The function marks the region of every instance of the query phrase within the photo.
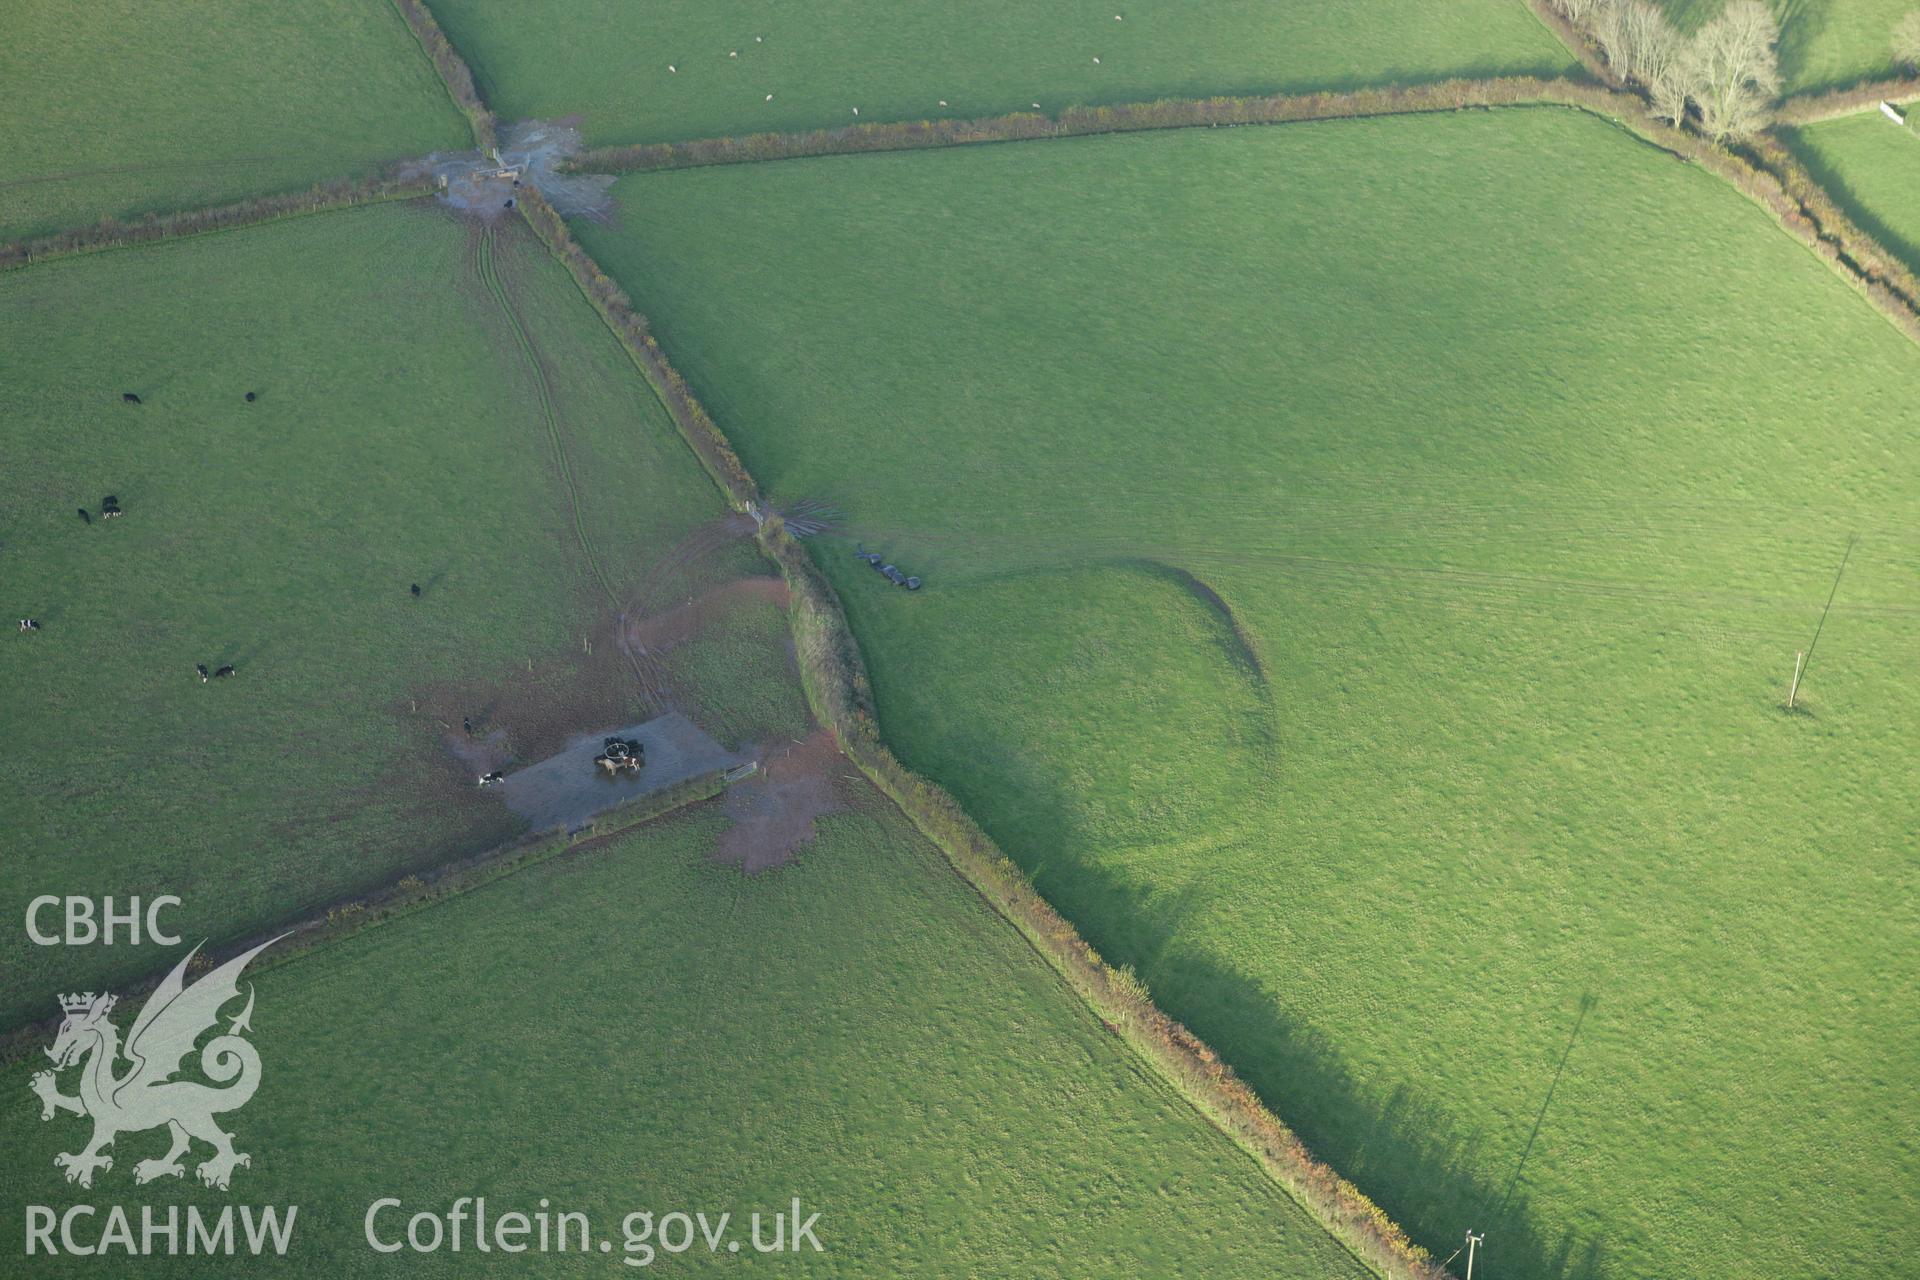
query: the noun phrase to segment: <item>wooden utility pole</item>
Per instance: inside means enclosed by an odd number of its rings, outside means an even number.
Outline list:
[[[1804,656],[1804,652],[1796,652],[1796,663],[1794,675],[1790,687],[1788,706],[1789,711],[1794,710],[1797,694],[1797,688],[1801,675]]]

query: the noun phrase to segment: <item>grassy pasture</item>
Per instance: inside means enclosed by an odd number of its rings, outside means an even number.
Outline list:
[[[639,6],[619,0],[539,0],[506,7],[477,0],[439,0],[435,14],[471,64],[481,92],[503,119],[580,114],[592,144],[672,140],[836,125],[861,120],[961,118],[1019,110],[1169,97],[1352,87],[1468,75],[1561,73],[1573,64],[1564,50],[1517,0],[1458,0],[1442,8],[1396,0],[1222,0],[1202,6],[1157,0],[958,6],[918,0],[876,8],[846,0],[771,7],[742,0],[676,0]]]
[[[1896,21],[1914,6],[1907,0],[1770,0],[1781,26],[1780,61],[1787,93],[1811,92],[1895,74],[1889,40]],[[1694,30],[1720,13],[1726,0],[1659,0],[1662,6],[1683,30]]]
[[[815,1212],[824,1252],[760,1265],[805,1275],[1360,1277],[1366,1274],[1244,1156],[1146,1071],[889,806],[860,783],[796,865],[748,880],[705,856],[723,822],[711,807],[527,872],[262,975],[254,1039],[267,1066],[261,1093],[229,1122],[254,1164],[235,1173],[236,1200],[302,1206],[288,1273],[320,1275],[619,1274],[619,1219],[634,1209],[734,1212],[785,1205],[797,1194]],[[478,1194],[498,1213],[538,1202],[587,1211],[616,1252],[605,1255],[373,1254],[360,1238],[367,1205],[382,1195],[402,1196],[411,1211]],[[13,1156],[0,1166],[1,1240],[21,1277],[86,1273],[100,1260],[23,1259],[22,1205],[70,1202],[51,1160],[80,1136],[72,1116],[42,1125],[26,1094],[27,1066],[1,1072],[0,1141]],[[127,1134],[91,1196],[127,1204],[217,1201],[187,1185],[132,1186],[130,1168],[161,1136]],[[695,1255],[660,1270],[738,1273],[749,1258]],[[205,1275],[203,1261],[147,1259],[152,1274]]]
[[[1818,181],[1859,226],[1916,270],[1920,270],[1920,138],[1911,127],[1898,126],[1875,111],[1792,130],[1788,142]]]
[[[554,748],[567,732],[630,719],[642,707],[611,643],[583,644],[613,609],[580,541],[617,591],[722,504],[631,365],[563,272],[516,222],[486,250],[466,227],[432,207],[389,205],[42,265],[0,277],[0,344],[11,356],[0,409],[0,587],[9,624],[0,662],[7,732],[0,736],[0,902],[17,925],[34,894],[175,893],[187,899],[179,921],[192,939],[262,925],[507,834],[504,811],[442,745],[467,715],[527,760]],[[29,946],[16,926],[0,945],[0,1011],[11,1021],[55,983],[106,983],[153,965],[125,948],[69,953]],[[502,299],[508,300],[552,387],[553,429]],[[194,663],[237,665],[236,679],[201,684]],[[733,551],[704,562],[695,575],[742,568]],[[127,514],[109,523],[97,514],[111,491]],[[771,667],[741,676],[745,684],[786,677]],[[36,636],[11,627],[22,614],[43,622]],[[570,481],[556,471],[555,440],[565,449]]]
[[[77,6],[54,0],[18,0],[7,7],[0,59],[0,128],[9,140],[9,162],[0,182],[0,239],[45,233],[113,217],[223,203],[373,170],[393,159],[471,145],[470,134],[399,15],[385,0],[230,0],[214,10],[182,0],[108,0]]]
[[[1920,358],[1901,336],[1734,192],[1582,113],[1530,111],[1058,142],[634,176],[621,182],[622,227],[578,229],[592,253],[625,283],[770,493],[826,497],[929,589],[910,597],[823,543],[874,674],[884,727],[908,761],[949,785],[1111,960],[1135,964],[1167,1008],[1214,1042],[1316,1149],[1443,1255],[1469,1225],[1488,1231],[1488,1268],[1525,1276],[1876,1274],[1920,1246],[1920,1157],[1902,1131],[1904,1064],[1916,1056],[1914,877],[1920,498],[1909,464]],[[1856,540],[1796,716],[1781,709],[1796,650],[1808,647],[1850,537]]]

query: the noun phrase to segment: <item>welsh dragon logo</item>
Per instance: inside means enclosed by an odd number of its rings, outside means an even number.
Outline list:
[[[195,1138],[213,1147],[213,1155],[195,1168],[201,1183],[226,1191],[234,1168],[251,1163],[214,1118],[245,1106],[257,1089],[261,1072],[259,1054],[246,1039],[254,1002],[250,983],[245,1008],[199,1050],[200,1071],[215,1085],[173,1078],[205,1032],[216,1027],[223,1007],[239,996],[238,979],[248,963],[277,938],[247,951],[188,986],[182,979],[199,946],[181,960],[147,1000],[133,1024],[123,1048],[110,1015],[118,1001],[110,994],[64,995],[59,999],[65,1016],[51,1048],[45,1050],[55,1067],[32,1076],[29,1087],[41,1099],[43,1122],[61,1111],[93,1119],[94,1135],[82,1150],[54,1157],[68,1181],[90,1188],[96,1171],[112,1170],[113,1159],[105,1153],[119,1134],[167,1126],[172,1144],[163,1157],[139,1161],[133,1172],[137,1183],[185,1175],[181,1160]],[[79,1064],[78,1094],[61,1094],[55,1073]]]

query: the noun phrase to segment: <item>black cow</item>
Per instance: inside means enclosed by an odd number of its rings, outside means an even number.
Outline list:
[[[123,514],[116,496],[109,494],[102,500],[102,518],[114,518]]]
[[[213,672],[213,678],[222,678],[234,676],[236,673],[235,668],[231,665],[223,665]]]
[[[207,682],[210,674],[208,667],[204,664],[196,664],[195,669],[203,683]]]
[[[412,583],[410,589],[411,595],[415,598],[419,598],[422,594],[422,589],[418,583]]]
[[[91,517],[87,509],[83,508],[77,508],[78,514],[85,524],[91,525]]]
[[[472,723],[469,717],[463,717],[463,730],[468,736],[472,736],[474,731]]]
[[[248,403],[253,403],[256,399],[256,393],[252,391],[245,392],[244,400]]]
[[[123,402],[137,405],[142,403],[141,399],[137,394],[130,392],[123,392]]]

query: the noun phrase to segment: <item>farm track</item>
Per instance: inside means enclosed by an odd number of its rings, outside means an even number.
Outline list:
[[[557,473],[567,491],[571,523],[582,552],[593,575],[612,606],[619,607],[619,597],[586,530],[578,485],[570,464],[549,378],[524,322],[494,262],[495,230],[489,226],[479,236],[475,258],[476,272],[500,308],[529,367],[542,409],[542,418]],[[668,682],[666,670],[648,654],[634,651],[623,643],[618,646],[639,687],[644,703],[655,716],[670,709],[666,693]]]

